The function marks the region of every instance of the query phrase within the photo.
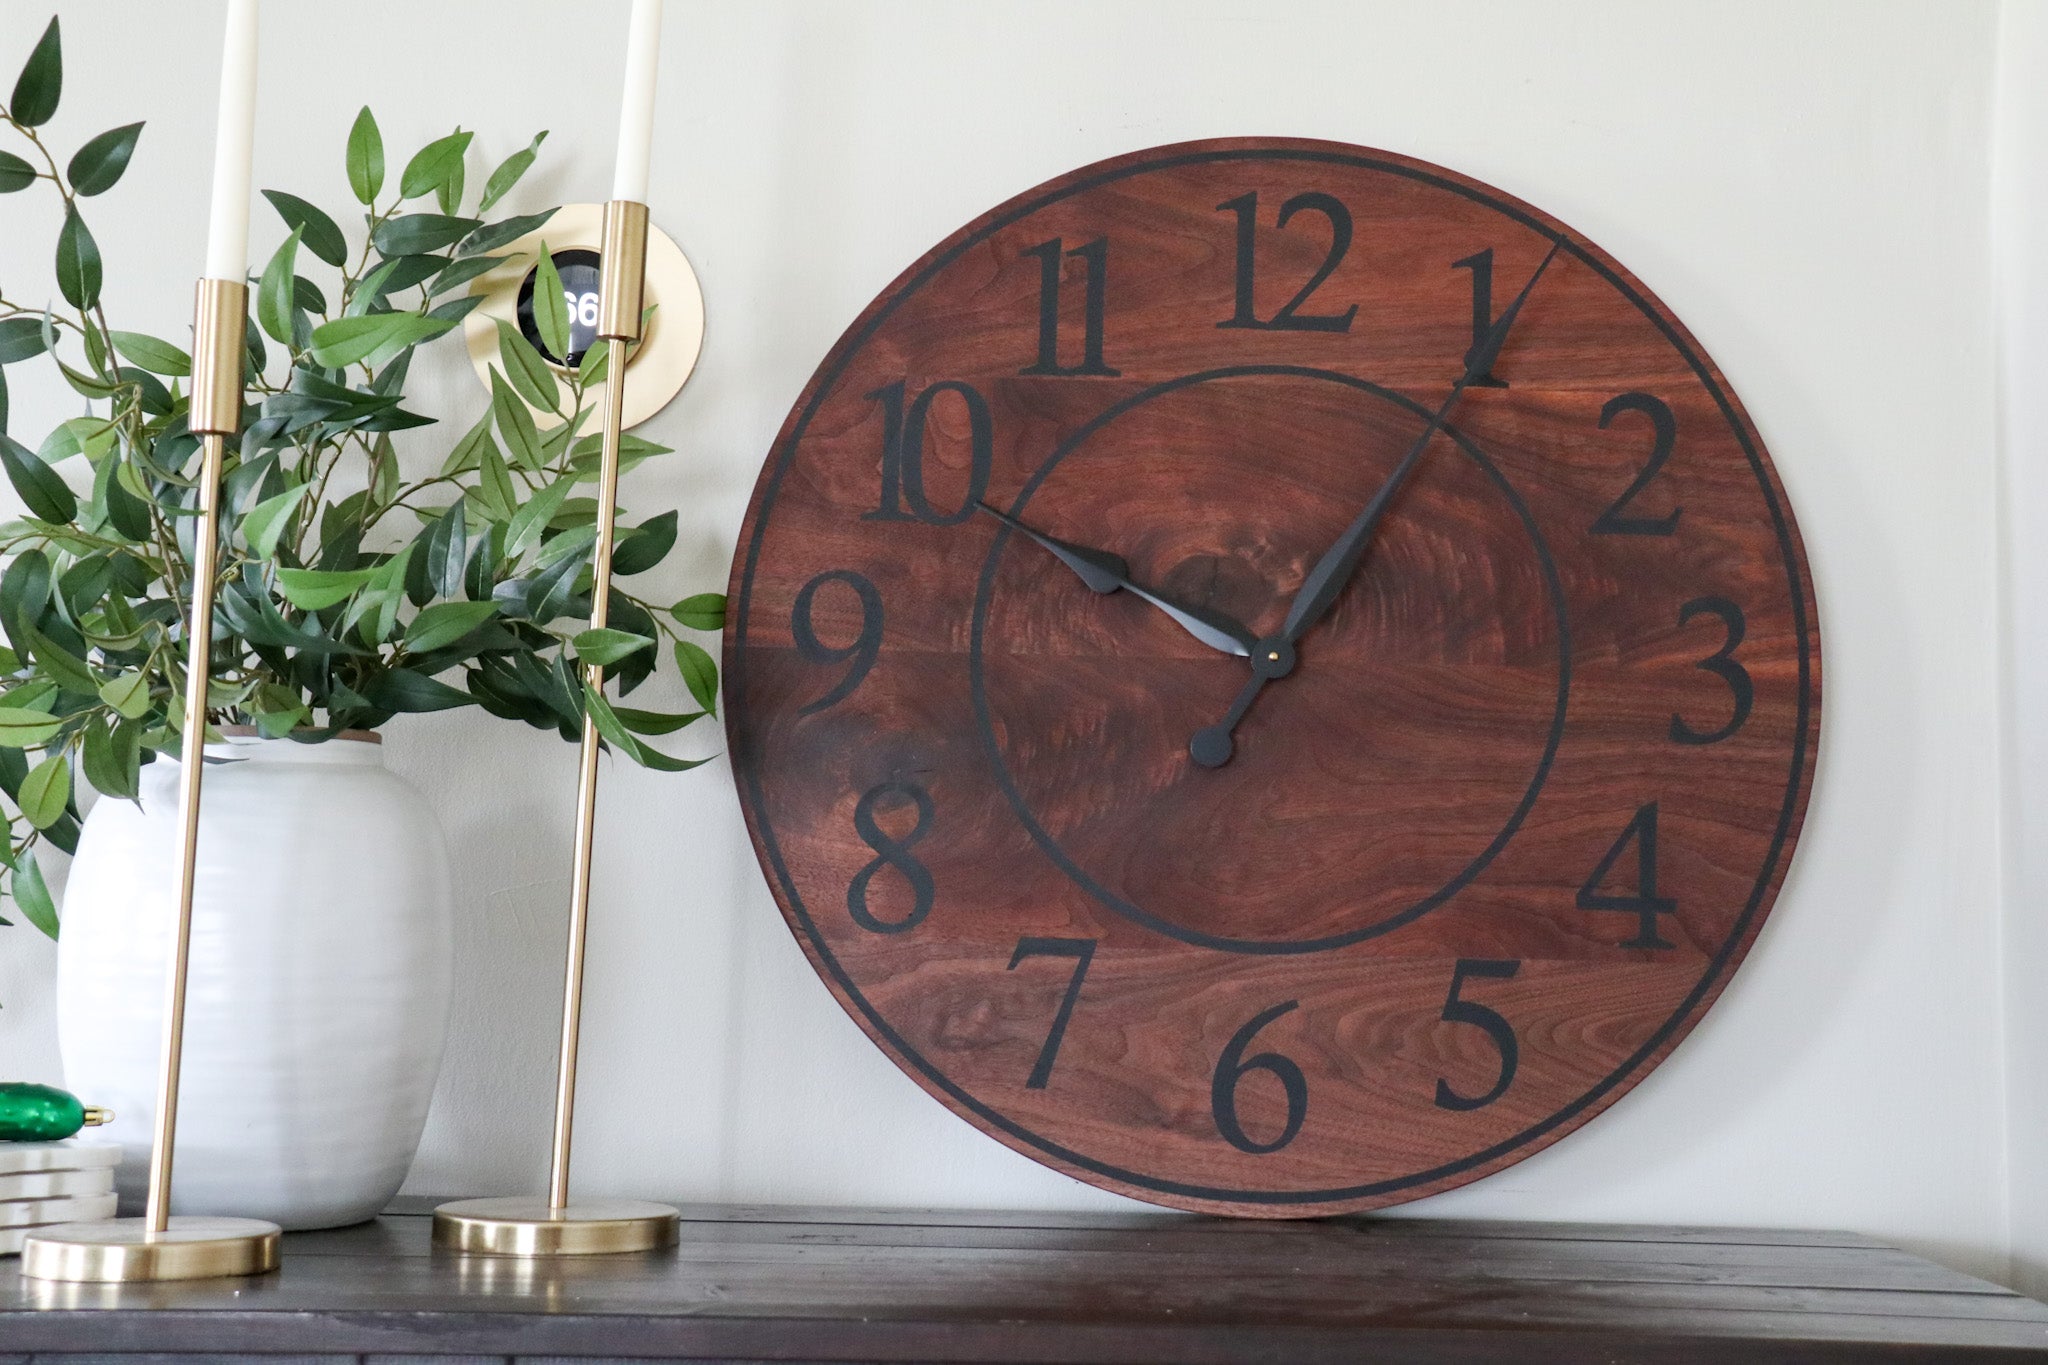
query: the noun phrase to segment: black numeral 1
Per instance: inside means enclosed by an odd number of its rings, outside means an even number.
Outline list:
[[[1341,332],[1348,332],[1358,310],[1355,303],[1340,314],[1302,314],[1298,310],[1337,268],[1348,250],[1353,234],[1353,220],[1344,203],[1329,194],[1313,191],[1296,194],[1282,204],[1275,226],[1283,230],[1296,213],[1306,211],[1323,215],[1332,226],[1332,243],[1324,261],[1299,291],[1269,319],[1257,318],[1255,307],[1257,192],[1244,194],[1216,206],[1219,212],[1233,212],[1237,218],[1236,245],[1235,306],[1232,317],[1216,325],[1221,328]]]
[[[1658,804],[1652,801],[1640,807],[1634,817],[1600,861],[1578,892],[1575,904],[1582,909],[1634,913],[1639,919],[1637,936],[1621,946],[1646,949],[1668,949],[1676,946],[1662,938],[1658,930],[1658,916],[1676,911],[1676,900],[1657,893],[1657,836]],[[1632,843],[1635,847],[1635,891],[1620,895],[1603,892],[1598,888],[1619,863]]]
[[[1122,372],[1107,365],[1103,360],[1107,272],[1107,238],[1100,238],[1071,250],[1064,250],[1062,240],[1055,237],[1022,253],[1040,258],[1039,335],[1036,362],[1020,371],[1023,375],[1116,376]],[[1059,345],[1062,261],[1065,256],[1079,257],[1087,263],[1083,355],[1080,365],[1066,366],[1059,362]]]
[[[1043,1089],[1047,1086],[1095,949],[1095,940],[1028,936],[1019,939],[1008,966],[1011,971],[1028,958],[1042,956],[1074,958],[1075,966],[1036,1063],[1026,1083],[1026,1088]]]
[[[1496,319],[1491,309],[1493,268],[1493,248],[1488,248],[1453,263],[1453,269],[1465,269],[1471,271],[1471,296],[1472,300],[1471,343],[1466,355],[1468,365],[1476,351],[1488,340]],[[1469,382],[1472,387],[1506,388],[1509,384],[1489,372]]]
[[[906,383],[900,380],[863,395],[883,405],[884,419],[880,498],[877,511],[862,514],[865,520],[902,521],[915,520],[942,526],[959,524],[970,519],[987,489],[993,454],[992,420],[986,400],[970,385],[954,380],[931,384],[906,406]],[[924,463],[925,435],[933,402],[946,392],[957,395],[966,409],[970,434],[970,462],[967,487],[959,508],[946,512],[934,508],[927,497]]]

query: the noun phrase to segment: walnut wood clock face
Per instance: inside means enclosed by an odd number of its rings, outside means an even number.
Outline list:
[[[1489,187],[1422,162],[1334,143],[1247,138],[1167,147],[1086,167],[1007,202],[936,246],[877,298],[834,348],[790,414],[761,476],[736,556],[726,656],[731,754],[753,839],[780,905],[818,972],[856,1020],[920,1086],[991,1136],[1080,1180],[1167,1205],[1274,1217],[1370,1208],[1453,1187],[1527,1157],[1598,1113],[1648,1073],[1702,1016],[1756,937],[1794,851],[1819,736],[1816,610],[1790,508],[1755,431],[1720,372],[1670,312],[1613,260],[1560,223]]]

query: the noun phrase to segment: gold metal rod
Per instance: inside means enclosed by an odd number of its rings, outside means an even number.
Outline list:
[[[567,1206],[583,975],[594,840],[600,735],[587,706],[582,731],[572,874],[569,936],[549,1186],[549,1207],[559,1210]],[[622,427],[627,341],[609,337],[597,518],[598,536],[594,550],[591,629],[605,628],[608,618]],[[594,663],[586,668],[586,686],[591,693],[603,692],[604,668]]]
[[[240,281],[200,280],[195,301],[191,428],[201,435],[200,516],[195,536],[181,761],[180,833],[181,867],[172,957],[166,987],[146,1217],[148,1235],[162,1235],[168,1228],[193,913],[219,530],[219,491],[226,436],[239,428],[247,289]]]
[[[598,334],[606,340],[607,358],[590,624],[593,630],[607,626],[629,341],[639,337],[647,226],[646,205],[618,199],[607,204],[604,222]],[[558,1212],[568,1207],[573,1121],[597,798],[599,733],[587,706],[581,735],[577,815],[574,834],[571,898],[557,1082],[550,1157],[549,1209]],[[594,663],[584,671],[589,692],[602,694],[605,670]]]

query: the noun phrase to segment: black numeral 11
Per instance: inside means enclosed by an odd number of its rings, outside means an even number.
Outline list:
[[[1118,376],[1120,371],[1107,365],[1103,359],[1107,274],[1107,238],[1101,238],[1067,251],[1061,239],[1053,238],[1023,252],[1040,259],[1039,328],[1038,350],[1035,362],[1019,372],[1024,375],[1093,376]],[[1083,359],[1079,365],[1061,365],[1059,358],[1059,346],[1062,262],[1068,255],[1086,262]]]

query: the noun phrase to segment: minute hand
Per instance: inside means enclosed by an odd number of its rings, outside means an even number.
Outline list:
[[[1489,372],[1500,353],[1518,313],[1563,244],[1558,241],[1478,346],[1468,354],[1466,368],[1414,444],[1354,521],[1311,569],[1291,604],[1280,637],[1293,644],[1328,613],[1353,576],[1392,497],[1409,476],[1467,387]]]

